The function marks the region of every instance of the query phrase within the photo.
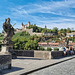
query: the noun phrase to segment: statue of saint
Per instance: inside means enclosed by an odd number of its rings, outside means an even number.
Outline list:
[[[3,44],[12,44],[12,40],[11,42],[12,37],[14,34],[14,29],[10,23],[10,18],[5,19],[5,22],[3,23],[3,27],[5,34],[4,35]]]

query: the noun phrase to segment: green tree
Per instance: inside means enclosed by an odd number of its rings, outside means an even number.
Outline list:
[[[44,47],[40,47],[39,49],[41,50],[45,50]]]
[[[57,34],[58,34],[58,28],[56,27],[54,27],[52,31]]]
[[[24,31],[19,35],[22,36],[30,35],[28,32]]]
[[[25,45],[24,49],[27,50],[36,50],[38,46],[38,42],[35,40],[36,41],[30,40],[25,44]]]
[[[52,49],[53,48],[47,47],[47,51],[51,51]]]
[[[71,33],[71,29],[69,28],[67,28],[67,33]]]
[[[59,51],[59,48],[55,47],[54,50],[55,51]]]

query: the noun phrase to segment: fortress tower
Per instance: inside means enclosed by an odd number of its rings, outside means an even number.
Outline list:
[[[25,26],[22,22],[21,27],[21,29],[27,29],[27,26],[28,28],[30,24],[30,20],[27,25],[26,23]]]
[[[24,25],[22,21],[21,28],[22,29],[24,29]]]
[[[28,28],[30,24],[30,20],[28,23]]]

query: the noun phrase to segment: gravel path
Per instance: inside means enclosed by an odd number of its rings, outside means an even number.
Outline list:
[[[43,69],[39,71],[34,72],[34,73],[28,75],[75,75],[75,59],[71,59],[73,60],[66,61],[62,63],[56,65]]]

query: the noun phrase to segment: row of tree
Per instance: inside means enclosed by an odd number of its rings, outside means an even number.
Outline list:
[[[60,29],[60,30],[56,27],[52,28],[54,29],[48,29],[45,25],[45,28],[43,28],[39,27],[34,24],[35,25],[31,25],[27,28],[31,29],[29,28],[33,28],[33,32],[42,32],[42,33],[46,32],[59,33],[64,33],[65,35],[66,32],[69,33],[72,31],[70,28],[64,29]]]

